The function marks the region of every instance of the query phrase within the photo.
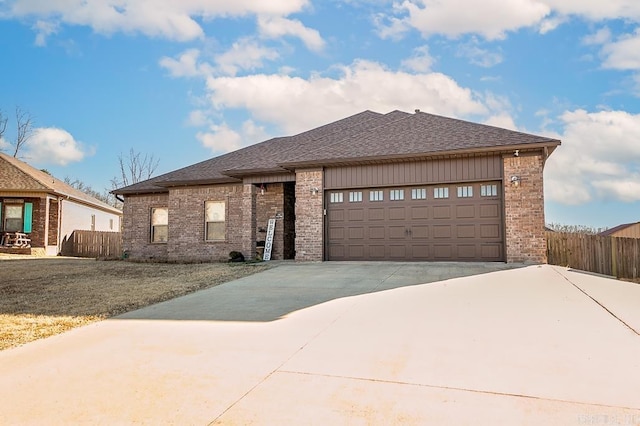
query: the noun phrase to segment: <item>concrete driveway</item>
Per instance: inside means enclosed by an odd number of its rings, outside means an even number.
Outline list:
[[[513,269],[503,264],[318,263],[314,264],[283,264],[272,270],[0,353],[0,424],[316,424],[320,425],[421,424],[640,425],[640,286],[544,265]]]

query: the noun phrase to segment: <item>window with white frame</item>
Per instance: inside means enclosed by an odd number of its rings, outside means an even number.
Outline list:
[[[457,194],[458,198],[469,198],[473,197],[473,187],[471,186],[458,186],[457,189]]]
[[[330,194],[330,203],[342,203],[343,201],[343,193],[341,192],[333,192],[331,193]]]
[[[480,190],[481,188],[481,193],[479,194],[483,197],[486,197],[497,196],[497,186],[496,184],[492,184],[490,185],[481,185]]]
[[[404,200],[404,190],[402,189],[392,189],[394,190],[390,190],[390,200],[393,201],[397,201]]]
[[[426,199],[427,197],[427,193],[426,188],[414,188],[413,190],[412,188],[411,196],[412,200],[419,200]]]
[[[15,205],[5,204],[4,213],[4,231],[9,232],[21,232],[23,229],[23,205]]]
[[[444,199],[449,198],[449,188],[447,187],[438,187],[434,188],[434,198],[437,199]]]
[[[163,242],[167,242],[168,238],[168,208],[164,207],[160,207],[156,208],[152,208],[151,213],[151,241],[155,243]]]
[[[349,202],[362,202],[362,191],[351,191],[353,192],[349,192]]]
[[[369,194],[369,200],[372,201],[383,201],[384,199],[384,192],[381,190],[377,190],[375,191],[370,191]]]
[[[208,241],[225,241],[226,223],[225,201],[205,201],[205,239]]]

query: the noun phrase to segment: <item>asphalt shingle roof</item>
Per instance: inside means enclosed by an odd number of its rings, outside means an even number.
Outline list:
[[[370,111],[365,112],[292,136],[275,138],[156,177],[115,191],[122,194],[167,191],[163,187],[179,184],[225,182],[233,181],[232,176],[240,176],[251,171],[287,171],[286,167],[304,164],[329,164],[347,160],[355,161],[374,158],[383,159],[416,157],[448,152],[480,150],[515,147],[521,148],[530,145],[545,144],[556,146],[560,144],[558,140],[420,112],[410,114],[400,111],[394,111],[384,115]]]
[[[35,192],[46,192],[68,197],[103,210],[106,210],[117,214],[121,213],[119,210],[85,193],[74,188],[60,180],[44,172],[33,167],[26,163],[4,153],[0,153],[0,191]]]

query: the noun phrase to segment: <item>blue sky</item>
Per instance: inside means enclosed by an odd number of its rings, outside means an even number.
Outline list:
[[[118,174],[118,155],[132,149],[160,159],[157,175],[275,136],[297,133],[367,109],[383,113],[398,109],[410,112],[415,109],[562,139],[563,145],[550,157],[545,172],[547,222],[604,227],[640,220],[640,3],[635,0],[441,0],[368,1],[252,0],[0,0],[0,109],[11,118],[16,105],[30,112],[35,120],[35,133],[21,154],[24,160],[61,178],[80,179],[99,191],[110,188],[110,179]],[[14,137],[11,119],[2,147]]]

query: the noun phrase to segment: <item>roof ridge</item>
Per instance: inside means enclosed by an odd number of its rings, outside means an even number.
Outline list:
[[[404,115],[395,120],[392,120],[388,122],[381,122],[377,125],[372,128],[368,128],[358,133],[342,138],[323,146],[311,151],[304,154],[311,154],[322,151],[326,150],[343,142],[347,139],[350,139],[361,136],[362,134],[371,133],[380,128],[386,125],[410,118],[413,115],[399,110],[395,110],[390,112],[366,121],[367,124],[373,120],[381,121],[385,117],[389,116],[392,114],[402,113]],[[284,164],[291,162],[295,162],[297,160],[290,160],[281,164]],[[339,132],[334,132],[323,137],[331,136]]]

